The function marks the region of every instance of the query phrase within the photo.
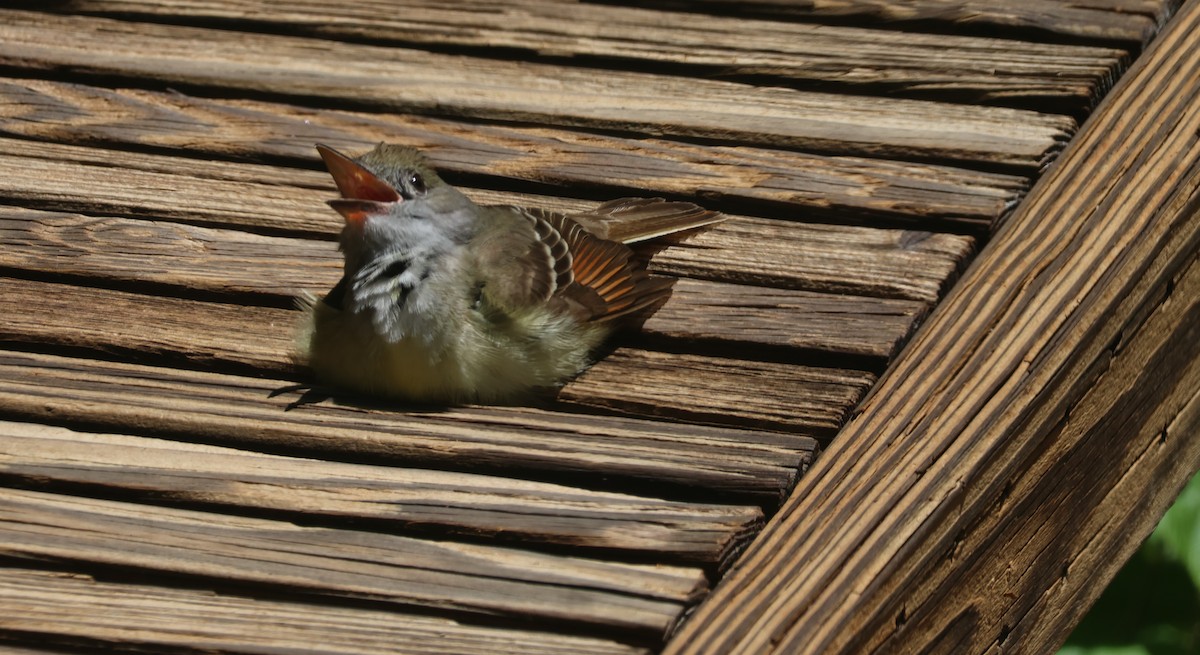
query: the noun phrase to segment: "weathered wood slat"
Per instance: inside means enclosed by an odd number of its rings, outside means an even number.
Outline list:
[[[470,544],[423,540],[385,534],[300,526],[284,522],[20,490],[0,488],[0,554],[92,569],[111,567],[198,577],[210,583],[254,585],[273,591],[368,599],[401,606],[420,606],[438,610],[567,623],[576,627],[593,626],[661,639],[687,605],[695,601],[708,586],[699,569],[614,563]]]
[[[928,161],[968,162],[972,165],[1037,171],[1052,159],[1075,128],[1072,119],[1021,110],[826,94],[653,74],[611,71],[603,73],[571,67],[492,60],[311,39],[129,22],[99,18],[6,11],[0,14],[0,65],[34,71],[55,70],[224,89],[359,103],[382,109],[544,123],[738,141],[769,146]]]
[[[1035,34],[1068,40],[1083,40],[1137,50],[1149,41],[1178,4],[1172,0],[1052,0],[1032,3],[1021,0],[918,0],[900,3],[887,0],[823,0],[819,2],[793,2],[789,0],[753,0],[746,2],[735,0],[655,0],[652,5],[695,11],[732,11],[775,18],[832,20],[891,25],[919,24],[936,26],[940,30],[960,32],[978,30],[985,33],[1024,36]]]
[[[276,371],[290,371],[301,314],[293,309],[191,300],[14,278],[0,278],[0,311],[13,313],[0,327],[0,339],[141,352],[162,357],[180,356],[200,362],[229,362]],[[842,296],[679,279],[670,300],[640,328],[645,336],[686,342],[700,340],[741,347],[780,349],[798,354],[837,353],[861,356],[884,363],[927,311],[924,302]],[[292,259],[291,241],[256,238],[205,253],[180,238],[165,244],[181,246],[178,257],[161,242],[143,241],[120,250],[140,256],[134,260],[100,254],[55,267],[52,262],[24,249],[0,256],[0,265],[18,267],[32,264],[37,272],[93,276],[107,280],[152,282],[218,292],[286,293],[263,303],[287,306],[304,289],[320,294],[332,287],[340,277],[335,246],[327,242],[325,259],[308,259],[313,249],[303,242]],[[134,235],[140,233],[157,238],[188,233],[175,225],[166,229],[126,225]],[[302,287],[285,287],[313,273]],[[79,307],[89,307],[89,314],[80,314]]]
[[[147,362],[170,363],[191,362],[195,367],[234,367],[298,378],[295,364],[291,361],[300,313],[290,310],[201,301],[0,277],[0,313],[6,318],[0,324],[0,342],[59,348],[77,348],[95,352],[118,354]]]
[[[133,280],[224,292],[294,297],[298,289],[321,289],[335,282],[342,265],[330,242],[265,236],[234,229],[213,229],[184,224],[54,212],[0,205],[0,266],[43,273],[92,277],[108,281]],[[969,240],[921,232],[859,229],[812,225],[797,225],[747,217],[734,217],[717,228],[657,254],[652,261],[653,272],[731,281],[736,283],[841,294],[933,302],[953,278],[957,268],[969,252]],[[142,265],[146,259],[167,259],[156,266]],[[183,197],[180,204],[190,204],[191,198]]]
[[[870,91],[938,99],[1026,106],[1050,103],[1055,112],[1080,111],[1090,106],[1106,89],[1123,61],[1123,50],[946,35],[909,33],[900,38],[888,31],[663,12],[623,7],[529,0],[500,4],[479,0],[448,5],[424,0],[398,2],[369,1],[334,7],[318,1],[259,0],[255,2],[168,0],[133,2],[126,0],[76,0],[70,5],[73,12],[148,20],[221,22],[234,29],[265,26],[329,38],[365,39],[377,43],[467,48],[510,48],[552,57],[583,58],[685,66],[696,77],[716,75],[728,77],[764,75],[796,82],[849,86],[868,85]]]
[[[1067,578],[1061,587],[1044,591],[1031,606],[1027,599],[1012,603],[1004,613],[1005,620],[1027,615],[1031,620],[1017,624],[1018,643],[1059,644],[1069,635],[1149,534],[1178,497],[1190,471],[1200,470],[1200,453],[1196,449],[1200,427],[1200,379],[1194,366],[1191,371],[1191,400],[1179,394],[1188,387],[1176,386],[1170,399],[1164,403],[1156,369],[1141,366],[1142,361],[1127,357],[1124,366],[1138,369],[1125,379],[1144,383],[1156,397],[1129,395],[1155,411],[1142,426],[1137,440],[1121,455],[1136,459],[1112,486],[1101,507],[1088,515],[1073,539],[1059,547],[1070,559]],[[1124,417],[1104,416],[1111,422],[1089,433],[1090,440],[1077,450],[1090,455],[1089,449],[1105,449],[1105,438],[1113,429],[1126,430],[1128,424],[1113,425]],[[1055,533],[1060,515],[1043,522],[1036,543],[1045,543],[1044,532],[1049,531],[1056,540],[1063,536]],[[1174,359],[1183,344],[1171,344],[1154,355]],[[1066,497],[1058,506],[1073,507],[1078,496],[1071,497],[1068,490],[1058,489],[1059,494]],[[1131,511],[1129,499],[1149,495]],[[1164,412],[1179,409],[1174,419],[1165,419]],[[972,576],[992,574],[980,566]],[[1191,316],[1191,326],[1200,325],[1200,316]],[[1200,342],[1200,334],[1189,335],[1192,344]],[[1171,441],[1171,448],[1157,448],[1162,441]],[[986,568],[997,569],[993,557]],[[1066,520],[1081,518],[1073,512]],[[1098,397],[1101,403],[1113,397]],[[1065,475],[1056,479],[1076,479]],[[1073,491],[1087,493],[1078,486]]]
[[[137,361],[176,364],[183,361],[204,369],[235,369],[308,381],[309,373],[296,364],[299,311],[192,300],[0,277],[0,314],[8,316],[0,325],[0,342],[112,354]],[[577,380],[590,396],[586,404],[620,408],[624,413],[706,418],[706,422],[803,431],[810,434],[824,434],[862,397],[872,376],[857,371],[748,363],[740,368],[712,356],[655,353],[637,350],[616,357],[593,382],[586,371]],[[647,322],[646,333],[683,339],[710,338],[725,333],[728,346],[796,348],[833,326],[818,324],[823,317],[820,301],[789,307],[780,295],[747,295],[749,299],[725,300],[725,314],[716,313],[710,305],[696,305],[689,311],[663,309]],[[748,309],[756,301],[779,306],[788,313],[811,305],[815,315],[802,321],[781,317],[762,321],[759,329],[746,320]],[[690,397],[693,404],[652,407],[627,394],[629,385],[654,387],[656,395]],[[832,322],[851,331],[838,336],[848,353],[857,345],[868,351],[894,345],[868,339],[840,314]],[[760,386],[759,376],[766,367],[774,371],[774,384],[790,392],[786,395],[755,398],[754,404],[746,404],[745,389]],[[692,380],[662,373],[671,363],[708,381],[706,395],[698,396],[689,390]],[[842,402],[800,414],[792,414],[795,394]],[[707,332],[691,328],[702,315],[715,324]],[[728,406],[743,403],[739,413],[727,413]],[[865,314],[860,326],[879,319]],[[913,316],[894,317],[913,323]],[[578,401],[581,391],[568,395]]]
[[[757,507],[672,502],[499,477],[431,470],[359,465],[267,455],[232,449],[116,434],[80,433],[56,427],[0,421],[0,478],[24,486],[79,489],[132,499],[270,511],[311,525],[318,517],[372,521],[386,531],[492,538],[508,542],[573,546],[575,554],[598,549],[650,561],[718,566],[755,530],[763,515]]]
[[[0,194],[10,202],[101,215],[128,215],[262,231],[296,233],[331,238],[341,229],[342,221],[324,202],[337,195],[327,174],[268,166],[198,161],[182,158],[0,139],[0,150],[19,154],[0,154],[0,167],[8,174],[0,180]],[[655,258],[657,271],[767,286],[933,301],[972,252],[971,238],[923,232],[805,224],[732,216],[730,220],[686,244],[686,248],[668,249]],[[466,189],[477,201],[487,204],[515,204],[567,211],[594,209],[595,202]],[[47,180],[72,179],[71,186],[47,185]]]
[[[875,375],[861,371],[817,369],[791,365],[729,359],[724,361],[708,357],[686,356],[640,351],[618,350],[562,389],[558,399],[569,403],[644,416],[662,416],[704,423],[726,423],[734,419],[740,424],[771,429],[787,429],[825,439],[832,437],[875,381]],[[734,397],[726,391],[730,376],[744,381],[741,395]]]
[[[672,299],[642,325],[643,334],[681,340],[697,340],[723,346],[727,344],[742,347],[767,346],[785,351],[798,350],[819,359],[828,359],[830,355],[852,355],[885,362],[894,355],[926,312],[926,306],[907,301],[783,291],[758,287],[728,285],[708,291],[716,283],[684,279],[677,281]]]
[[[954,235],[912,230],[873,230],[868,232],[858,228],[791,223],[731,215],[730,220],[685,242],[684,247],[671,247],[654,256],[650,270],[671,275],[733,282],[746,285],[786,288],[835,294],[936,302],[957,277],[974,252],[973,241]]]
[[[1146,535],[1177,490],[1200,466],[1196,390],[1200,384],[1200,58],[1200,1],[1187,3],[1114,90],[1052,171],[1035,188],[889,371],[736,569],[681,633],[668,652],[980,652],[999,648],[1022,652],[1051,652],[1123,558]],[[1098,562],[1097,552],[1109,552],[1119,559]],[[1057,609],[1041,612],[1052,598]]]
[[[1020,197],[1028,183],[1023,177],[941,166],[736,146],[701,145],[661,139],[637,139],[546,127],[465,122],[416,115],[319,110],[253,100],[215,99],[135,89],[109,89],[41,80],[0,79],[0,133],[66,142],[179,150],[191,157],[206,155],[257,160],[267,157],[315,163],[312,144],[322,142],[359,153],[384,140],[418,145],[442,171],[552,184],[571,189],[600,189],[614,196],[664,194],[727,203],[769,205],[799,220],[811,214],[834,220],[908,222],[923,230],[941,226],[979,230],[998,220]],[[80,164],[95,159],[82,154]],[[13,155],[24,149],[3,149]]]
[[[299,402],[291,382],[49,355],[0,351],[0,413],[27,421],[65,423],[115,431],[130,431],[275,452],[302,453],[325,458],[556,479],[591,487],[644,486],[656,496],[679,496],[682,488],[690,498],[735,498],[772,505],[811,459],[817,443],[810,438],[790,434],[572,414],[517,407],[470,407],[431,411],[406,411],[330,399]]]
[[[304,289],[319,293],[332,287],[342,275],[342,258],[333,242],[307,239],[265,236],[233,229],[218,229],[161,221],[100,217],[0,206],[0,267],[40,274],[84,278],[96,284],[121,287],[133,283],[148,283],[223,294],[253,294],[276,304],[288,304]]]
[[[224,655],[269,655],[310,652],[316,643],[328,655],[391,655],[399,648],[414,655],[445,655],[468,652],[485,652],[500,655],[635,655],[649,651],[609,640],[526,630],[476,626],[438,617],[412,615],[377,609],[366,609],[220,594],[209,591],[96,581],[87,575],[0,568],[0,641],[14,641],[38,647],[21,653],[44,653],[47,646],[74,650],[84,645],[101,647],[139,647],[146,652],[167,653],[203,652]],[[2,648],[8,653],[15,647],[6,643]]]

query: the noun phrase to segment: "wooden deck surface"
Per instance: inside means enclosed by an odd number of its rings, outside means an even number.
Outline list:
[[[871,492],[835,488],[881,453],[840,445],[838,432],[856,411],[903,416],[904,390],[859,405],[969,266],[1025,226],[1022,201],[1177,7],[1170,0],[829,2],[653,3],[655,8],[563,2],[284,2],[280,0],[74,0],[9,3],[0,18],[0,648],[58,652],[125,650],[170,653],[628,653],[673,650],[803,650],[804,636],[739,615],[749,592],[788,615],[799,613],[758,572],[806,570],[827,583],[843,569],[822,569],[815,552],[858,552],[843,542],[806,542],[805,510],[824,500],[871,504]],[[681,278],[670,301],[636,333],[620,335],[601,361],[554,396],[511,407],[404,408],[316,387],[294,361],[297,294],[327,290],[340,276],[339,217],[323,203],[336,193],[312,146],[319,141],[356,154],[383,140],[416,146],[475,200],[574,210],[628,194],[689,199],[732,216],[726,224],[656,256],[654,270]],[[809,557],[774,569],[754,539],[792,493],[766,537]],[[841,477],[801,478],[829,444]],[[904,649],[866,631],[860,641],[833,636],[813,644]],[[711,604],[704,600],[749,546],[755,554]],[[906,359],[911,382],[944,380]],[[954,368],[952,353],[924,364]],[[963,299],[964,321],[982,310]]]

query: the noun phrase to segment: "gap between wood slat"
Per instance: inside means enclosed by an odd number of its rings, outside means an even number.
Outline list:
[[[14,313],[0,328],[0,337],[11,341],[131,350],[144,349],[147,354],[206,362],[223,362],[278,371],[293,370],[291,356],[301,350],[296,342],[303,314],[295,309],[210,302],[8,277],[0,280],[5,293],[0,306]],[[669,302],[641,326],[641,336],[678,345],[693,343],[743,349],[743,358],[754,358],[754,351],[787,360],[835,361],[843,355],[878,366],[890,358],[925,312],[924,304],[905,301],[835,296],[679,279]],[[340,274],[330,266],[319,270],[329,277],[326,285],[315,279],[310,287],[320,294],[335,284]],[[188,280],[187,285],[220,287],[218,282]],[[148,277],[176,284],[178,277],[165,275]],[[124,264],[116,264],[106,277],[123,272]],[[278,288],[279,282],[270,279],[265,286]]]
[[[0,277],[0,311],[10,317],[0,325],[0,342],[43,350],[102,353],[125,360],[258,375],[267,374],[309,384],[312,375],[295,361],[301,347],[295,342],[301,315],[298,311],[187,300]],[[867,390],[874,376],[860,371],[727,360],[713,356],[664,353],[622,347],[607,358],[594,376],[587,370],[563,392],[565,403],[616,409],[624,413],[728,425],[795,431],[808,435],[828,437]],[[710,317],[745,329],[754,322],[730,314],[724,317],[709,313]],[[627,390],[643,385],[662,400],[653,404]],[[681,337],[707,337],[715,330],[695,335],[689,327],[675,328]],[[530,403],[551,402],[554,391],[528,397]],[[799,343],[805,335],[783,335],[781,324],[779,338]],[[691,386],[702,381],[707,393],[698,396]],[[763,390],[764,385],[774,386],[770,393],[748,394],[749,389]],[[804,411],[797,413],[796,396],[805,397]],[[672,315],[647,321],[669,324]],[[743,407],[735,413],[728,409],[741,403]],[[686,369],[692,374],[686,378],[677,373]],[[766,371],[772,372],[769,381],[761,377]],[[347,399],[362,397],[347,393]]]
[[[736,360],[719,361],[704,357],[618,350],[596,364],[584,375],[565,386],[557,398],[563,402],[637,416],[658,416],[701,423],[722,424],[736,417],[739,424],[770,429],[787,429],[826,440],[833,436],[875,381],[875,376],[869,373],[847,370],[809,369],[794,365]],[[728,387],[730,378],[739,379],[741,389],[738,394],[729,394]]]

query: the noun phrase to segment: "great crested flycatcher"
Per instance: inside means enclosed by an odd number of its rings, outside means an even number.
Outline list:
[[[382,144],[355,160],[319,144],[318,149],[343,198],[328,203],[346,219],[339,239],[345,262],[343,279],[321,300],[309,299],[302,340],[309,364],[321,382],[379,396],[426,403],[505,402],[516,400],[534,388],[556,386],[588,367],[591,352],[622,322],[644,317],[669,297],[671,280],[647,274],[648,246],[673,242],[725,219],[722,215],[686,202],[631,198],[611,201],[590,212],[570,215],[513,206],[480,206],[443,181],[414,148]]]

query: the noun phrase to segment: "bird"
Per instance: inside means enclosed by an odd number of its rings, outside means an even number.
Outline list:
[[[596,350],[616,328],[641,320],[663,305],[674,280],[648,273],[649,255],[726,220],[724,215],[687,202],[650,198],[624,198],[604,203],[592,211],[570,214],[510,205],[480,205],[443,180],[417,149],[385,142],[355,159],[322,144],[316,147],[342,196],[327,203],[345,219],[338,241],[344,260],[343,278],[321,299],[308,295],[300,300],[306,314],[300,332],[300,359],[323,385],[415,404],[515,403],[542,389],[555,389],[588,367]]]

